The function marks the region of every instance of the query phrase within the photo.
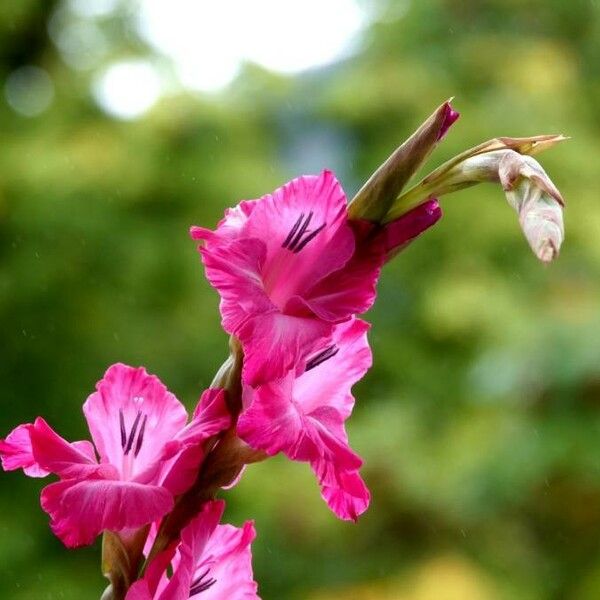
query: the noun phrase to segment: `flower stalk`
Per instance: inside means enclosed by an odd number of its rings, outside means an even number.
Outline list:
[[[4,470],[22,469],[29,477],[57,476],[58,480],[42,489],[41,502],[54,533],[69,547],[87,545],[103,535],[102,571],[110,583],[100,600],[202,600],[210,588],[210,598],[260,600],[252,573],[250,545],[256,533],[250,520],[240,528],[219,524],[226,504],[216,496],[237,482],[246,465],[280,454],[308,465],[315,475],[324,501],[338,518],[355,521],[369,507],[370,493],[361,473],[362,459],[351,447],[345,427],[355,402],[351,387],[371,368],[372,355],[368,340],[369,324],[359,317],[373,305],[383,264],[442,218],[437,197],[483,182],[500,183],[536,256],[546,263],[557,256],[563,239],[562,196],[533,155],[565,139],[561,136],[494,139],[459,154],[404,193],[403,189],[459,116],[446,101],[378,168],[348,205],[343,189],[331,171],[297,178],[257,200],[243,201],[227,211],[215,229],[192,227],[209,283],[220,293],[222,326],[229,335],[230,354],[191,414],[155,375],[121,363],[110,366],[83,407],[92,440],[67,442],[41,418],[19,426],[0,441],[0,457]]]

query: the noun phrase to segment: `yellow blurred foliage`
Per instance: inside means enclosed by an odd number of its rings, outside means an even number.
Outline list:
[[[322,591],[310,596],[308,600],[493,600],[499,597],[497,589],[478,567],[463,557],[455,555],[443,555],[421,564],[413,570],[402,576],[335,591]]]

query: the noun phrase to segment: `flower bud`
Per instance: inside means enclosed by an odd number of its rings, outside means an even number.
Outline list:
[[[385,217],[384,222],[392,222],[429,198],[441,196],[483,182],[497,182],[501,184],[509,203],[517,212],[522,230],[536,256],[544,262],[549,262],[557,256],[564,237],[562,209],[564,203],[560,193],[538,162],[530,156],[567,138],[563,136],[537,136],[528,138],[496,138],[464,152],[436,169],[418,184],[399,197]]]
[[[423,163],[454,122],[458,119],[459,113],[453,110],[449,100],[440,106],[403,144],[396,149],[384,163],[380,166],[359,191],[350,203],[349,208],[349,217],[354,220],[365,219],[378,224],[386,214],[410,178]]]
[[[557,257],[564,237],[563,214],[562,208],[564,203],[560,193],[537,161],[529,156],[524,156],[512,151],[506,151],[499,164],[498,175],[508,201],[518,214],[521,227],[535,255],[543,262],[549,262]]]

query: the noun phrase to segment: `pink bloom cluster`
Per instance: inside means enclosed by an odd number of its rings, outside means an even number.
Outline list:
[[[372,358],[367,339],[369,324],[357,317],[373,305],[380,269],[389,256],[440,219],[438,202],[430,200],[387,226],[349,220],[345,194],[332,172],[297,178],[270,194],[228,210],[215,231],[192,227],[191,236],[198,241],[208,280],[220,293],[223,328],[242,342],[243,356],[238,411],[227,404],[225,389],[206,389],[188,422],[186,409],[158,378],[142,369],[119,364],[111,366],[82,407],[93,441],[67,442],[40,417],[13,430],[0,444],[0,456],[4,470],[22,469],[30,477],[58,476],[58,480],[41,490],[41,507],[49,514],[52,531],[69,547],[91,544],[101,532],[111,531],[124,541],[148,530],[144,576],[128,588],[126,600],[181,600],[189,598],[247,600],[258,598],[252,575],[250,545],[256,533],[250,521],[241,529],[219,524],[224,508],[223,501],[201,501],[166,544],[160,532],[180,499],[196,488],[208,453],[219,447],[223,431],[260,457],[282,453],[291,459],[308,463],[317,477],[324,500],[339,518],[355,520],[368,507],[370,494],[359,472],[363,460],[350,448],[345,426],[355,403],[350,389],[371,367]]]
[[[60,436],[39,416],[34,422],[19,426],[0,442],[0,455],[4,470],[22,469],[30,477],[43,477],[53,472],[60,480],[47,486],[41,492],[41,506],[49,514],[52,531],[69,547],[91,544],[102,531],[115,532],[126,538],[138,528],[153,523],[156,529],[161,519],[173,509],[175,498],[186,491],[194,482],[205,458],[207,441],[230,426],[231,418],[226,406],[223,390],[210,388],[204,392],[189,422],[185,408],[156,376],[148,374],[145,369],[116,364],[109,368],[83,406],[93,443],[86,441],[68,442]],[[130,600],[152,599],[171,600],[195,598],[202,592],[202,600],[257,599],[256,586],[252,578],[250,544],[255,535],[253,525],[248,523],[240,530],[228,525],[218,525],[224,506],[223,501],[205,504],[202,512],[183,529],[179,544],[153,560],[145,578],[131,588],[126,597]],[[170,562],[173,575],[169,579],[164,572]],[[148,539],[147,548],[152,546],[153,536]]]
[[[340,519],[356,519],[369,505],[369,492],[359,474],[362,460],[349,446],[344,424],[353,409],[352,385],[364,375],[372,363],[367,338],[368,324],[356,317],[373,305],[380,270],[388,255],[434,224],[442,214],[436,201],[429,201],[386,227],[348,219],[346,196],[332,172],[324,171],[319,175],[299,177],[258,200],[244,201],[227,212],[215,231],[193,226],[191,236],[204,243],[199,248],[209,281],[221,296],[220,308],[224,330],[240,339],[244,353],[242,410],[237,423],[237,434],[252,447],[271,455],[281,452],[292,459],[309,463],[318,479],[325,501]]]

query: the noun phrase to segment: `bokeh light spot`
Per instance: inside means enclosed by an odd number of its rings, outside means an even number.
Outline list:
[[[152,65],[145,61],[126,61],[111,65],[99,78],[94,87],[94,94],[97,101],[102,108],[111,115],[124,119],[132,119],[140,116],[149,110],[157,101],[161,93],[161,82],[158,74]]]
[[[24,116],[29,117],[33,117],[39,115],[47,109],[51,103],[54,97],[54,86],[50,77],[46,71],[36,66],[29,65],[20,68],[12,72],[8,77],[5,84],[5,96],[8,103],[15,111]]]

